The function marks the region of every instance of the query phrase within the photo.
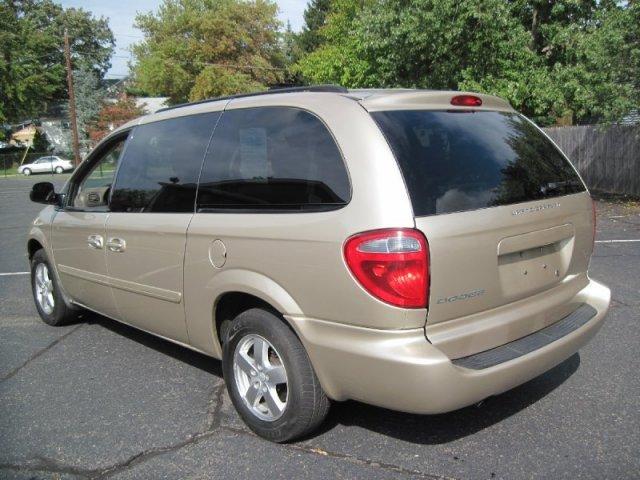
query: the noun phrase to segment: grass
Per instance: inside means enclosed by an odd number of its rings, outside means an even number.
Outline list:
[[[4,169],[0,169],[0,177],[13,176],[17,175],[18,174],[17,169],[17,167],[10,167],[12,168]]]

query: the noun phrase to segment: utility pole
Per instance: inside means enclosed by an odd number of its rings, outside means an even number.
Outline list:
[[[72,132],[74,163],[77,166],[80,162],[80,154],[76,108],[73,81],[73,75],[71,65],[71,59],[68,32],[65,28],[64,35],[64,51],[66,63],[67,77],[69,101],[69,113]]]

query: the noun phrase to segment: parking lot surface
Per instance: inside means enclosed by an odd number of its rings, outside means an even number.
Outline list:
[[[612,307],[603,329],[588,346],[549,372],[509,392],[456,412],[432,417],[404,414],[352,402],[334,404],[325,426],[313,437],[288,445],[275,445],[257,438],[241,423],[224,389],[219,362],[94,314],[85,314],[83,321],[66,327],[51,328],[39,320],[31,297],[24,238],[30,223],[40,207],[29,202],[28,193],[33,182],[51,179],[50,175],[0,180],[0,479],[66,478],[373,478],[468,478],[472,479],[561,478],[623,479],[640,477],[640,241],[640,210],[640,206],[600,201],[596,249],[591,264],[591,276],[612,288]],[[66,176],[55,176],[58,187]]]

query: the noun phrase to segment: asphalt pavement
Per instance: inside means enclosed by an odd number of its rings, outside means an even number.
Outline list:
[[[39,320],[31,297],[25,246],[25,233],[40,207],[29,202],[28,193],[33,182],[52,179],[49,175],[0,180],[0,479],[149,478],[153,479],[198,478],[297,478],[540,479],[640,479],[640,242],[618,240],[640,240],[640,206],[600,202],[597,243],[590,276],[612,287],[613,300],[608,319],[598,336],[577,354],[545,374],[513,390],[457,412],[434,416],[408,415],[353,402],[334,404],[323,428],[310,438],[288,445],[275,445],[253,435],[238,418],[224,389],[220,362],[177,346],[95,314],[86,314],[84,321],[65,327],[49,327]],[[59,187],[67,176],[54,176]]]

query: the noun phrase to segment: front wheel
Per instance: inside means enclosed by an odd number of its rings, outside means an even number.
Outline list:
[[[64,171],[65,170],[61,167],[56,167],[55,169],[55,173],[60,174],[62,174]]]
[[[26,169],[23,169],[22,173],[26,176],[27,176],[31,175],[32,171],[28,168],[24,168]]]
[[[40,249],[33,256],[31,262],[31,278],[32,290],[37,310],[43,321],[48,324],[54,326],[59,326],[69,323],[77,318],[77,312],[67,305],[63,297],[52,269],[44,250]]]
[[[318,427],[327,415],[329,408],[329,401],[319,383],[305,349],[295,334],[282,320],[272,313],[261,309],[250,309],[240,314],[231,324],[223,350],[223,370],[228,392],[235,407],[245,422],[255,433],[271,441],[284,442],[306,435]]]

